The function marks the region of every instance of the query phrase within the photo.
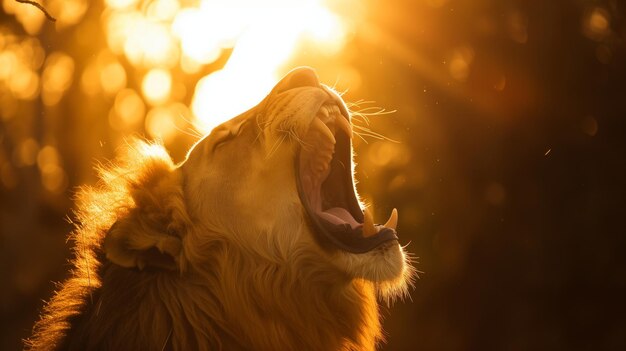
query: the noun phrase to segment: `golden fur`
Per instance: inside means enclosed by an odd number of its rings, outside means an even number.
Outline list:
[[[127,350],[372,350],[382,338],[376,295],[389,298],[402,293],[412,272],[399,245],[359,255],[321,248],[313,239],[295,189],[293,159],[297,138],[285,138],[283,132],[288,129],[295,136],[304,131],[311,95],[304,100],[294,93],[287,102],[280,102],[278,93],[302,85],[294,77],[307,80],[310,73],[299,70],[285,78],[260,105],[215,129],[211,134],[196,144],[183,164],[175,165],[162,147],[137,141],[130,144],[112,165],[100,169],[100,182],[96,187],[83,189],[78,196],[77,228],[71,236],[75,244],[72,274],[46,307],[26,345],[31,350],[83,350],[94,349]],[[309,89],[312,96],[320,93]]]

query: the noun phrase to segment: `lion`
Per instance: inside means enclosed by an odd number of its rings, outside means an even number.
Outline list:
[[[396,230],[398,215],[395,208],[384,225],[374,224],[371,212],[362,204],[355,189],[351,115],[339,94],[321,83],[313,69],[302,67],[289,72],[257,106],[215,128],[192,147],[183,163],[175,165],[162,146],[139,141],[130,142],[114,163],[99,168],[100,184],[80,190],[78,197],[77,226],[72,235],[75,256],[72,273],[48,303],[25,346],[31,350],[374,350],[383,340],[376,298],[390,299],[405,294],[415,272],[408,255],[400,245]]]

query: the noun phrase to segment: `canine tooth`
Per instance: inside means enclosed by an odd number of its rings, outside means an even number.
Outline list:
[[[384,225],[385,227],[390,228],[395,230],[397,226],[398,218],[398,213],[396,208],[395,207],[392,211],[388,220]]]
[[[350,137],[348,138],[352,138],[352,128],[350,122],[340,114],[337,114],[335,118],[336,126],[343,131]]]
[[[372,210],[369,207],[365,209],[364,213],[363,234],[364,237],[369,237],[377,233],[376,228],[374,227]]]
[[[311,128],[314,128],[318,130],[330,141],[334,144],[336,143],[335,137],[334,136],[330,129],[318,118],[314,118],[313,122],[312,123]]]

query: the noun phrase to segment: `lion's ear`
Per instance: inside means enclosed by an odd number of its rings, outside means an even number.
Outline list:
[[[118,219],[108,231],[104,239],[103,246],[107,258],[112,262],[123,267],[143,269],[149,267],[170,270],[175,270],[179,268],[182,248],[182,240],[188,219],[183,198],[181,179],[181,173],[179,169],[149,169],[144,176],[135,178],[128,186],[128,194],[133,200],[134,206]]]
[[[178,258],[181,248],[181,241],[179,238],[146,228],[142,228],[131,221],[122,220],[115,223],[106,236],[104,242],[104,248],[107,259],[114,263],[124,267],[131,268],[136,267],[140,269],[147,267],[153,267],[171,270],[176,270]]]

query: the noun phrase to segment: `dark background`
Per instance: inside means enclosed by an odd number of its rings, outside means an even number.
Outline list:
[[[358,27],[341,53],[342,62],[358,74],[344,98],[350,101],[367,100],[396,113],[372,118],[371,129],[401,143],[368,139],[357,144],[359,191],[372,200],[381,217],[397,206],[400,215],[399,234],[409,250],[418,257],[420,274],[409,300],[382,309],[388,340],[384,350],[626,350],[626,226],[626,132],[626,5],[617,1],[370,0],[365,22]],[[20,339],[27,336],[43,302],[67,273],[69,249],[66,239],[76,186],[94,183],[93,161],[111,159],[121,136],[144,133],[140,128],[129,133],[111,130],[105,116],[113,101],[105,97],[85,97],[76,82],[57,106],[46,107],[39,98],[20,99],[0,80],[0,282],[0,350],[20,349]],[[64,50],[75,59],[78,73],[104,40],[96,30],[88,43],[75,44],[80,32],[90,31],[89,21],[98,21],[101,4],[94,2],[79,25],[59,32],[48,22],[37,35],[45,51]],[[36,149],[53,141],[62,161],[61,185],[50,191],[40,164],[28,159],[31,146],[23,144],[24,139],[36,140]],[[333,83],[332,60],[314,53],[300,52],[289,64],[316,66],[323,81]],[[166,144],[177,162],[194,140],[182,132]],[[2,12],[0,26],[24,39],[28,36],[12,15]],[[224,64],[219,62],[202,71],[206,74]],[[190,85],[201,76],[186,76]]]

